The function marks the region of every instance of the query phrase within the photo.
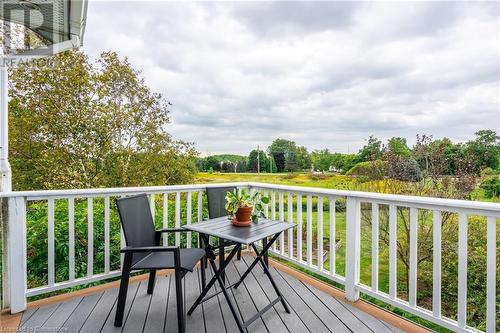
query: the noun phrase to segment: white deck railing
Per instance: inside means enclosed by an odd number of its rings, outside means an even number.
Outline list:
[[[497,218],[500,218],[500,204],[480,202],[419,197],[255,183],[226,183],[220,184],[77,190],[19,192],[0,193],[0,197],[9,198],[9,216],[6,241],[7,276],[4,276],[4,305],[10,305],[12,313],[25,310],[27,297],[118,276],[119,270],[112,270],[110,263],[110,221],[111,199],[136,193],[150,194],[152,211],[161,211],[162,225],[166,228],[169,224],[168,209],[174,209],[174,226],[178,227],[192,221],[195,206],[197,222],[203,219],[203,203],[202,194],[207,187],[232,186],[263,192],[271,196],[271,203],[265,207],[267,217],[296,223],[297,227],[282,235],[272,249],[272,253],[310,271],[343,285],[348,299],[356,302],[361,292],[425,319],[459,332],[474,332],[478,329],[467,324],[467,266],[468,222],[469,216],[481,216],[487,224],[487,241],[486,332],[496,332],[496,263],[497,259],[496,230]],[[458,215],[458,278],[457,319],[453,320],[442,315],[441,278],[441,229],[442,215],[451,213]],[[28,267],[27,262],[26,226],[29,203],[33,201],[47,202],[47,284],[27,288]],[[418,215],[420,211],[432,212],[432,281],[432,310],[426,309],[417,305],[418,233]],[[55,204],[59,201],[67,201],[68,233],[68,280],[56,282],[54,257],[55,253]],[[75,201],[87,200],[87,271],[85,277],[75,277]],[[398,214],[406,209],[409,221],[409,273],[407,297],[403,299],[398,293],[398,242]],[[94,273],[94,216],[93,205],[95,200],[104,200],[104,266],[101,273]],[[380,239],[379,230],[381,209],[388,213],[388,292],[379,290],[379,249]],[[362,232],[361,223],[363,212],[370,225],[370,259],[371,281],[370,286],[360,282]],[[338,213],[345,221],[345,244],[340,245],[345,248],[345,270],[337,271],[337,217]],[[175,244],[181,244],[181,238],[176,234]],[[191,246],[191,237],[187,237],[185,246]],[[343,209],[336,209],[339,202]],[[156,210],[159,202],[162,207]]]

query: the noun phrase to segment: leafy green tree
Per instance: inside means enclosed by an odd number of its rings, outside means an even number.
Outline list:
[[[312,164],[311,157],[306,147],[302,146],[300,146],[296,148],[297,163],[299,169],[302,170],[308,170],[310,169]]]
[[[379,139],[375,138],[372,134],[368,139],[366,144],[362,147],[358,153],[357,158],[357,162],[371,161],[376,160],[381,158],[383,154],[382,146],[382,142]]]
[[[275,139],[268,149],[269,153],[273,158],[277,168],[277,172],[283,172],[286,168],[286,157],[289,152],[295,151],[296,147],[295,142],[289,140],[283,139]],[[296,160],[292,165],[296,166]],[[296,153],[295,156],[296,158]]]
[[[397,156],[410,157],[411,153],[411,151],[407,145],[407,143],[406,138],[397,137],[393,137],[388,140],[387,148],[388,152],[392,154]]]
[[[477,169],[480,170],[486,167],[489,167],[493,169],[498,169],[499,165],[500,151],[500,136],[495,132],[491,130],[481,130],[475,133],[476,137],[474,141],[469,141],[467,144],[469,151],[477,157]]]
[[[249,155],[248,157],[247,164],[247,170],[251,172],[257,172],[258,170],[258,154],[259,156],[260,154],[260,172],[268,172],[270,171],[269,167],[270,161],[265,152],[261,150],[259,152],[256,150],[252,150]]]
[[[171,184],[190,182],[195,171],[195,159],[197,154],[192,144],[174,140],[166,131],[166,125],[170,122],[169,111],[170,104],[162,95],[151,92],[140,75],[126,59],[120,60],[116,53],[103,53],[94,64],[81,52],[66,52],[52,57],[53,65],[19,67],[12,70],[11,75],[10,125],[11,159],[14,176],[14,189],[19,190],[66,188],[108,187]]]
[[[298,160],[297,156],[296,149],[291,149],[286,152],[285,159],[285,171],[289,172],[293,172],[298,170],[299,168]]]
[[[323,149],[325,150],[316,150],[311,153],[311,157],[314,169],[317,170],[324,171],[328,171],[333,164],[333,160],[334,160],[333,154],[330,153],[328,149]]]

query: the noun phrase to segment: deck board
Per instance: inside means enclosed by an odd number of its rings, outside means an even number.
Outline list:
[[[27,331],[35,327],[48,328],[60,327],[60,332],[75,333],[119,332],[176,333],[177,329],[174,276],[157,276],[153,295],[147,295],[147,280],[131,283],[128,292],[124,315],[123,327],[117,328],[113,325],[116,308],[117,287],[85,296],[76,297],[66,301],[28,310],[23,315],[20,328]],[[290,306],[291,314],[286,313],[281,303],[278,303],[263,316],[248,327],[247,333],[268,332],[278,333],[285,332],[310,333],[335,332],[400,332],[400,330],[372,316],[349,304],[311,286],[281,271],[271,268],[271,273]],[[228,333],[237,332],[236,323],[222,294],[219,294],[197,308],[191,316],[186,316],[186,331],[196,333]],[[246,320],[276,297],[274,290],[261,268],[257,266],[238,289],[231,288],[228,292],[240,315]],[[187,274],[183,282],[183,287],[186,310],[191,306],[201,291],[201,278],[198,270]],[[234,260],[228,267],[227,272],[228,283],[237,282],[254,258],[245,255],[241,261]],[[210,268],[207,272],[207,281],[213,275]]]
[[[276,273],[281,275],[283,278],[290,286],[302,299],[306,303],[307,303],[311,310],[315,313],[318,318],[330,331],[342,333],[349,333],[350,331],[338,317],[328,308],[323,303],[319,301],[316,297],[309,289],[304,286],[302,282],[286,274],[281,272],[275,271]]]
[[[118,289],[114,289],[106,290],[103,294],[94,308],[88,317],[80,331],[87,333],[99,332],[110,315],[118,294]]]
[[[287,314],[281,304],[277,304],[274,308],[276,312],[290,332],[295,332],[299,333],[306,332],[310,332],[303,322],[291,307],[291,313]],[[276,295],[269,280],[265,276],[262,270],[256,269],[251,272],[252,277],[256,280],[262,290],[263,290],[268,302],[269,302],[276,297]],[[253,258],[244,256],[243,259],[247,268],[251,263]]]
[[[253,275],[249,274],[244,281],[244,285],[248,292],[252,294],[252,299],[256,308],[260,310],[265,307],[270,302],[258,284]],[[263,320],[268,331],[275,332],[287,332],[288,330],[277,313],[275,306],[262,316],[262,320]],[[238,272],[239,278],[247,270],[247,266],[243,260],[237,260],[232,262]],[[277,297],[273,297],[272,300],[273,300]],[[281,304],[277,305],[281,307]]]
[[[168,276],[164,277],[158,277],[155,285],[155,289],[149,307],[144,328],[144,332],[163,332],[165,324],[165,318],[167,306],[168,293],[169,289],[169,284],[170,280]]]

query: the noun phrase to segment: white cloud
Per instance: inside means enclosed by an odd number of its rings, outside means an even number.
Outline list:
[[[152,89],[162,93],[173,103],[172,114],[173,123],[167,127],[175,137],[195,142],[201,152],[233,152],[245,154],[258,144],[265,147],[276,137],[290,138],[311,149],[327,148],[337,151],[356,151],[371,133],[383,139],[393,136],[405,136],[411,139],[418,133],[432,134],[436,137],[446,136],[456,140],[468,140],[478,129],[489,128],[500,131],[500,24],[500,3],[433,2],[375,3],[328,2],[300,3],[295,2],[253,3],[90,2],[84,50],[94,56],[111,49],[126,57],[139,69]]]

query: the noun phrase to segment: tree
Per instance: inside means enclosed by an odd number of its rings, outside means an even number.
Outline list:
[[[396,137],[394,137],[388,140],[387,149],[390,153],[397,156],[410,157],[412,151],[408,148],[406,138]]]
[[[249,155],[248,157],[247,164],[247,170],[251,172],[257,172],[258,170],[258,165],[257,167],[258,161],[258,151],[256,150],[252,150]],[[259,151],[260,159],[260,172],[269,172],[269,165],[270,161],[265,152],[261,150]]]
[[[480,170],[486,167],[489,167],[493,169],[497,169],[499,165],[500,151],[500,136],[495,132],[491,130],[481,130],[475,133],[476,137],[475,140],[467,142],[467,147],[470,153],[474,154],[477,158],[477,169]]]
[[[297,156],[296,149],[290,149],[286,152],[285,157],[285,171],[289,172],[293,172],[298,170],[299,168],[298,160]]]
[[[151,92],[140,75],[127,60],[120,60],[116,53],[103,53],[95,63],[90,62],[87,56],[81,52],[66,52],[52,57],[53,65],[32,65],[13,69],[11,73],[10,127],[11,161],[14,174],[14,189],[20,190],[66,188],[135,186],[183,183],[190,181],[195,171],[195,159],[197,154],[192,144],[173,140],[166,130],[166,125],[170,122],[169,115],[170,104],[162,95]]]
[[[323,150],[316,150],[311,153],[311,157],[314,169],[317,170],[324,171],[328,171],[332,165],[333,163],[333,155],[329,152],[328,148]]]
[[[311,157],[307,150],[307,148],[303,146],[300,146],[296,148],[296,152],[298,169],[303,170],[308,170],[310,169],[312,164]]]
[[[283,172],[286,168],[286,157],[288,152],[296,150],[295,142],[289,140],[283,139],[275,139],[268,149],[269,153],[273,158],[277,168],[277,172]],[[292,165],[296,166],[296,161]],[[296,158],[296,153],[295,156]]]
[[[371,134],[367,141],[367,144],[360,149],[357,156],[357,162],[373,161],[381,158],[383,153],[382,148],[382,142],[378,139],[376,138],[372,135]]]

